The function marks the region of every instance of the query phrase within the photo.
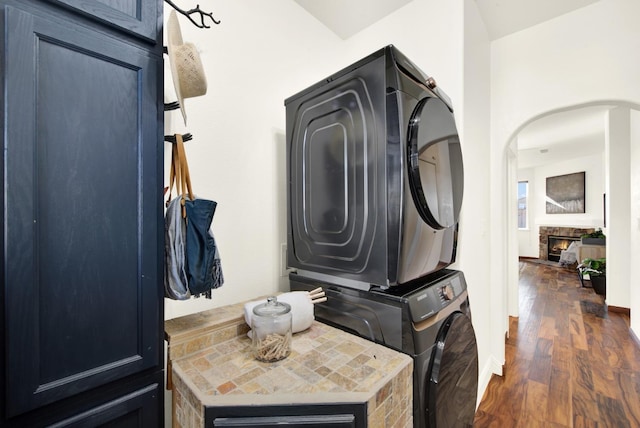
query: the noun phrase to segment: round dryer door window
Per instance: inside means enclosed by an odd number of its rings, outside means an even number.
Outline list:
[[[463,164],[460,143],[453,115],[445,103],[438,98],[428,97],[419,101],[414,110],[410,119],[408,133],[408,173],[409,185],[414,202],[421,217],[428,225],[437,230],[454,226],[458,221],[463,192]]]
[[[426,382],[426,419],[431,427],[471,427],[473,423],[478,384],[478,360],[475,334],[470,319],[460,311],[452,313],[441,326],[429,364]]]

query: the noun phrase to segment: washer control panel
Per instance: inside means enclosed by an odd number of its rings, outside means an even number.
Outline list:
[[[462,274],[458,272],[454,275],[441,280],[432,284],[427,285],[408,297],[408,302],[411,315],[413,321],[418,322],[426,319],[434,315],[448,305],[466,290],[466,283]]]
[[[451,284],[447,283],[439,289],[441,300],[444,302],[452,300],[455,296],[453,288]]]

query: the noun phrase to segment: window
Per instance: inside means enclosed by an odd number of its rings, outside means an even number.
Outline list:
[[[528,204],[528,181],[519,181],[518,184],[518,229],[528,229],[528,210],[527,212]]]

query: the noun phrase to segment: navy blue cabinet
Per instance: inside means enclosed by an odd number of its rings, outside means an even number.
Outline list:
[[[0,309],[1,357],[0,426],[157,426],[162,419],[162,217],[162,51],[159,24],[160,0],[23,0],[0,0],[2,75],[2,204],[2,245]]]
[[[157,402],[159,397],[162,397],[162,385],[156,383],[130,391],[122,391],[122,395],[116,398],[81,411],[48,425],[52,428],[95,427],[99,426],[104,428],[111,427],[123,428],[146,427],[161,427],[161,415],[159,415]]]
[[[162,3],[157,1],[139,0],[48,0],[49,2],[63,6],[87,16],[89,18],[136,36],[144,40],[154,42],[159,32],[158,27],[158,17],[162,7]]]

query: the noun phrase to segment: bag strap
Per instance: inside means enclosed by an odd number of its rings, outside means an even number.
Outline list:
[[[169,194],[166,203],[167,207],[172,198],[172,190],[175,183],[177,194],[178,195],[182,196],[183,217],[186,217],[186,211],[184,208],[184,203],[188,193],[189,200],[194,200],[194,198],[186,155],[184,148],[183,139],[181,134],[175,134],[176,141],[172,146],[172,157],[169,177],[170,181],[169,186]]]
[[[168,187],[169,191],[166,203],[167,208],[172,199],[172,195],[174,184],[175,184],[178,196],[181,194],[180,169],[180,164],[178,158],[178,153],[177,148],[175,142],[172,146],[172,154],[170,170],[169,177],[170,182]]]
[[[179,165],[180,169],[180,173],[182,184],[182,194],[184,198],[188,194],[190,201],[195,199],[193,194],[190,176],[190,174],[182,137],[180,134],[176,134],[176,144],[177,148]]]

